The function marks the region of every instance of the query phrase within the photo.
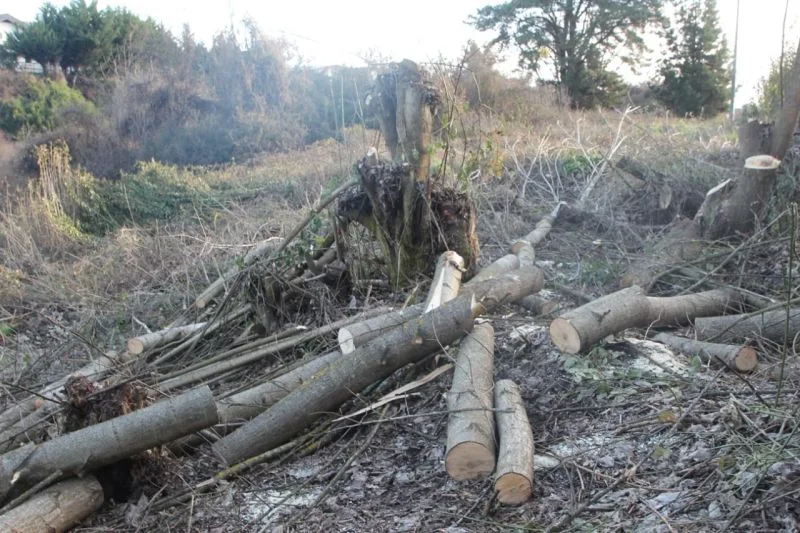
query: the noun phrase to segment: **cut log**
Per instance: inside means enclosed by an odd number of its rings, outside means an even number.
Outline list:
[[[517,384],[510,380],[500,380],[495,385],[495,396],[496,416],[499,440],[499,450],[495,480],[495,489],[499,502],[507,504],[519,504],[528,500],[532,493],[534,461],[534,443],[532,430]]]
[[[704,341],[711,341],[723,343],[729,343],[743,341],[749,338],[761,337],[781,345],[785,342],[792,343],[800,330],[800,308],[791,308],[788,315],[785,309],[769,311],[752,315],[732,315],[701,318],[695,321],[695,333],[697,338]],[[788,338],[787,334],[787,317],[788,319]]]
[[[473,319],[482,313],[496,309],[503,302],[514,301],[540,287],[543,279],[542,272],[535,268],[519,270],[464,291],[454,300],[391,331],[349,354],[317,373],[312,380],[303,384],[262,414],[213,445],[214,451],[230,464],[235,463],[284,443],[326,413],[334,410],[351,397],[375,381],[385,378],[404,365],[418,361],[460,338],[472,328]]]
[[[717,208],[709,205],[705,202],[698,214],[697,219],[701,226],[702,232],[706,238],[715,239],[732,236],[738,234],[748,234],[755,228],[756,224],[761,218],[775,184],[777,170],[781,161],[769,155],[758,155],[747,159],[742,173],[733,185],[729,195],[725,196]]]
[[[524,297],[515,303],[523,307],[537,315],[545,315],[551,313],[557,309],[558,305],[556,302],[553,302],[536,295],[529,295]]]
[[[74,478],[56,484],[42,491],[29,500],[0,516],[0,530],[14,533],[55,532],[66,532],[101,507],[104,501],[103,488],[94,476],[88,475],[81,478]]]
[[[226,424],[248,420],[258,415],[310,379],[318,372],[342,357],[343,353],[336,351],[316,357],[304,364],[280,376],[221,400],[217,402],[220,424]]]
[[[340,349],[343,353],[347,354],[364,345],[373,339],[406,322],[421,315],[424,309],[424,304],[418,304],[381,315],[365,321],[349,325],[340,329],[338,333],[338,341]]]
[[[720,289],[673,297],[646,297],[641,287],[634,286],[610,294],[564,314],[553,321],[550,326],[550,334],[553,344],[563,352],[573,354],[588,351],[598,342],[609,335],[617,333],[629,328],[673,326],[686,325],[698,317],[719,315],[729,310],[741,308],[741,297],[737,291],[728,289]]]
[[[479,323],[474,326],[472,333],[461,342],[453,376],[452,386],[447,396],[449,416],[447,430],[447,445],[445,459],[445,468],[450,477],[456,480],[465,480],[486,477],[495,470],[495,435],[493,409],[493,369],[494,331],[490,323]]]
[[[509,272],[519,269],[520,265],[519,259],[516,254],[511,253],[504,256],[480,270],[473,278],[469,280],[468,284],[475,284],[484,282],[503,275]]]
[[[700,341],[681,337],[666,333],[659,333],[653,337],[654,340],[662,343],[674,350],[689,356],[698,357],[702,362],[718,366],[723,365],[732,370],[745,373],[754,370],[758,362],[756,350],[752,347],[713,343]]]
[[[434,278],[426,301],[424,305],[424,312],[427,312],[455,298],[458,294],[461,284],[461,280],[465,265],[464,259],[458,254],[452,251],[447,251],[442,254],[437,262]]]
[[[58,471],[70,476],[93,470],[215,424],[219,421],[212,391],[206,385],[145,408],[62,436],[37,445],[29,444],[0,456],[0,502],[12,492],[23,490]]]
[[[535,265],[535,252],[533,247],[526,241],[517,241],[512,244],[511,251],[517,256],[520,267],[532,266]]]
[[[129,339],[127,342],[127,347],[129,352],[137,355],[142,353],[164,345],[173,341],[182,339],[192,333],[204,327],[207,323],[203,322],[170,328]]]

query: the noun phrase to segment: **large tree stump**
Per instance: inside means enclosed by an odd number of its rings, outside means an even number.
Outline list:
[[[383,135],[392,159],[391,163],[380,161],[374,149],[356,165],[362,182],[340,198],[338,209],[339,218],[343,223],[358,222],[369,229],[377,241],[393,285],[402,285],[414,280],[418,274],[428,269],[436,255],[447,250],[452,250],[464,258],[468,273],[474,269],[479,251],[475,225],[476,217],[474,205],[467,194],[435,184],[430,180],[432,119],[440,97],[425,73],[413,61],[405,60],[377,78],[370,103],[378,115]]]

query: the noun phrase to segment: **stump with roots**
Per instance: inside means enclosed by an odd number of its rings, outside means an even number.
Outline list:
[[[345,234],[341,229],[353,221],[367,227],[377,242],[393,286],[404,285],[414,280],[421,273],[431,268],[435,258],[445,250],[455,251],[464,258],[467,271],[474,270],[479,251],[476,233],[476,215],[474,205],[468,194],[434,182],[430,177],[432,122],[440,97],[424,72],[413,62],[406,60],[392,66],[389,72],[379,76],[369,102],[378,115],[382,133],[392,161],[380,160],[374,148],[356,165],[361,182],[342,195],[338,205],[339,235]]]

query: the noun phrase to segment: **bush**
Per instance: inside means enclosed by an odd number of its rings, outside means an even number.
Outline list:
[[[65,83],[48,80],[40,80],[36,78],[30,78],[22,95],[0,103],[0,129],[14,135],[25,135],[53,130],[61,123],[61,118],[66,111],[73,110],[79,110],[85,113],[95,113],[95,107],[83,97],[79,91],[69,88]]]

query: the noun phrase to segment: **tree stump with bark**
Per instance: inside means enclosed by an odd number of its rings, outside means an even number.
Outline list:
[[[352,222],[357,222],[369,229],[378,243],[392,285],[404,285],[429,268],[435,256],[447,250],[452,250],[464,258],[467,272],[474,270],[479,251],[476,229],[475,205],[466,193],[445,187],[431,179],[432,120],[440,98],[424,71],[410,60],[392,66],[390,72],[378,76],[369,104],[376,110],[385,142],[391,156],[391,161],[381,161],[373,148],[357,165],[360,182],[341,197],[338,206],[338,218],[343,227]]]

